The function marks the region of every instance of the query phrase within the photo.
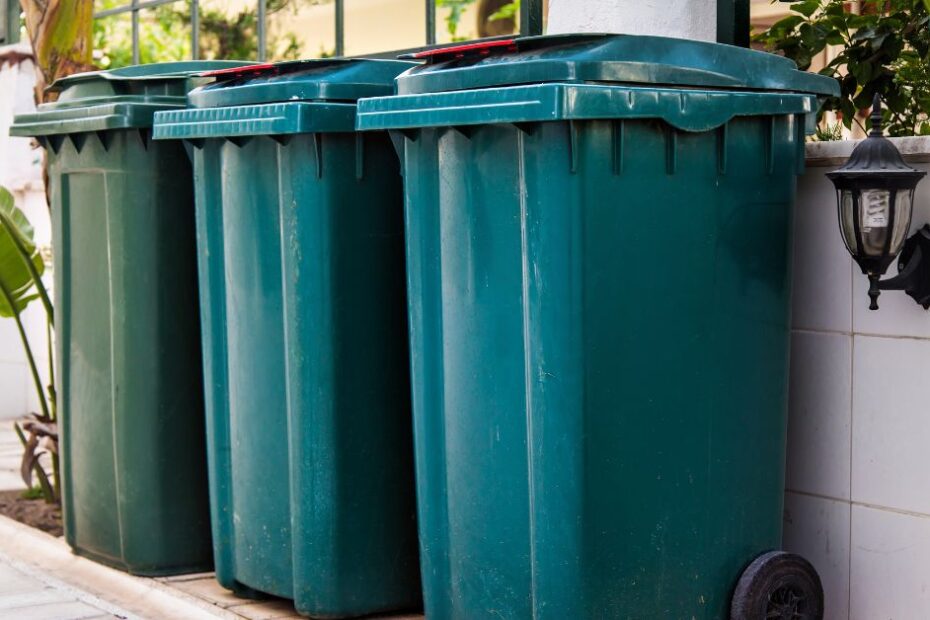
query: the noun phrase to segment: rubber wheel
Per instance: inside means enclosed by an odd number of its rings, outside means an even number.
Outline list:
[[[823,590],[819,576],[811,564],[801,556],[781,551],[772,551],[759,556],[745,569],[736,586],[731,604],[731,620],[822,620],[824,611]]]

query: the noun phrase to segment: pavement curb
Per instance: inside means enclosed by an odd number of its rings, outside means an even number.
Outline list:
[[[101,565],[73,554],[63,539],[57,538],[6,517],[0,515],[0,554],[13,560],[13,566],[55,587],[68,589],[87,602],[117,615],[131,614],[128,618],[162,620],[212,620],[219,619],[241,620],[240,616],[155,580],[130,575]]]

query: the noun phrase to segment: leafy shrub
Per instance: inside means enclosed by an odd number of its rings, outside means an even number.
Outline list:
[[[930,0],[862,0],[860,14],[851,13],[846,0],[788,0],[792,14],[753,38],[756,42],[795,61],[801,69],[809,69],[813,59],[828,46],[838,46],[839,54],[819,73],[837,78],[841,87],[841,96],[827,100],[823,109],[839,111],[847,129],[855,122],[856,112],[870,107],[874,93],[879,93],[884,103],[885,129],[891,136],[930,135]]]

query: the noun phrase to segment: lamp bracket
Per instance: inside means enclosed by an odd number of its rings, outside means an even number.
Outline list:
[[[903,290],[925,309],[930,309],[930,225],[925,224],[915,234],[908,238],[905,242],[898,261],[898,275],[886,280],[877,281],[878,290]]]

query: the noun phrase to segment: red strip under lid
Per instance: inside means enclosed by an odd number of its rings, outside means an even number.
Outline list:
[[[275,63],[263,63],[222,69],[200,73],[200,77],[220,77],[233,78],[248,75],[259,75],[275,69]]]
[[[503,39],[490,41],[470,43],[461,45],[425,50],[413,54],[413,58],[431,60],[448,57],[456,57],[460,58],[471,55],[489,55],[491,52],[500,48],[508,48],[501,51],[516,51],[517,48],[515,39]]]

